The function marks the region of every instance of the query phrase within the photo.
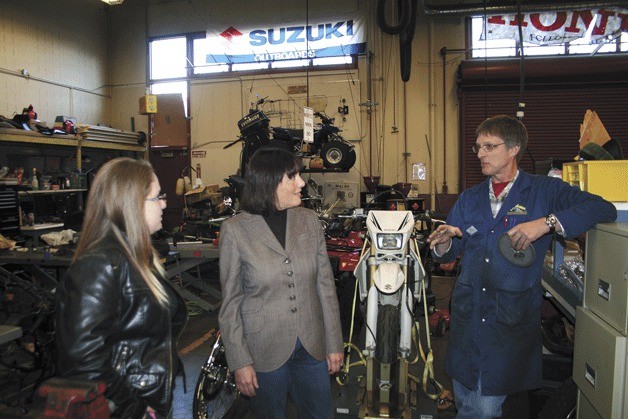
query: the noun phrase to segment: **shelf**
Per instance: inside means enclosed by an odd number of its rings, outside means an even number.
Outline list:
[[[0,128],[0,142],[8,142],[32,144],[73,147],[103,149],[129,151],[136,152],[146,152],[146,147],[140,145],[120,143],[121,142],[106,141],[82,140],[80,136],[55,134],[56,135],[45,135],[35,131],[31,131],[9,128]]]
[[[41,190],[24,190],[18,191],[18,195],[20,196],[24,196],[40,194],[51,194],[66,193],[81,192],[85,192],[88,190],[84,188],[80,189],[73,189]]]
[[[23,231],[36,231],[45,230],[56,229],[64,227],[64,223],[42,223],[40,224],[35,224],[31,226],[22,226],[19,228]]]
[[[326,168],[314,169],[308,168],[304,168],[300,170],[300,173],[348,173],[349,171],[348,169],[332,168]]]
[[[64,135],[54,135],[50,136],[41,134],[39,132],[8,128],[2,128],[0,131],[0,141],[34,144],[50,145],[67,146],[74,147],[78,146],[78,142],[76,136]]]
[[[560,276],[555,275],[550,267],[544,265],[541,274],[542,285],[545,290],[550,293],[552,297],[557,304],[557,307],[568,320],[572,323],[575,321],[575,311],[577,306],[582,304],[582,297],[581,290],[579,291],[565,282]]]
[[[109,149],[114,150],[118,150],[138,152],[146,152],[146,147],[140,145],[126,144],[115,142],[96,141],[90,140],[79,140],[81,147],[86,148]]]

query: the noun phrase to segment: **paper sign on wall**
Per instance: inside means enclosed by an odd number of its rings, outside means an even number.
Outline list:
[[[303,125],[304,135],[304,142],[309,143],[314,143],[314,113],[313,108],[308,107],[304,107],[304,121]]]

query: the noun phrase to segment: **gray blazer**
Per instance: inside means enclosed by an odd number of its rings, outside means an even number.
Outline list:
[[[274,371],[289,359],[298,337],[309,354],[319,360],[325,360],[326,354],[343,352],[343,344],[334,279],[326,249],[324,235],[316,213],[308,209],[298,207],[287,210],[286,249],[281,246],[262,216],[244,212],[224,222],[220,234],[220,276],[223,299],[219,314],[219,323],[226,350],[227,361],[232,371],[251,364],[257,372]]]

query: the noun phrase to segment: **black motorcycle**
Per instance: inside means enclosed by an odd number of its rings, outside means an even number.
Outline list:
[[[22,328],[22,337],[0,345],[0,404],[26,409],[31,403],[37,387],[44,381],[55,374],[54,355],[54,291],[34,280],[30,274],[19,267],[0,266],[0,324]]]
[[[241,418],[248,409],[248,402],[237,390],[234,377],[227,364],[224,345],[222,341],[220,331],[214,333],[214,342],[209,356],[201,369],[195,390],[193,404],[193,419]]]

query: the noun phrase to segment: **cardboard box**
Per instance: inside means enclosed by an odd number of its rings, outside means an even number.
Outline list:
[[[191,205],[205,200],[210,200],[213,205],[218,205],[221,201],[222,196],[219,190],[218,185],[211,185],[194,189],[185,193],[185,198],[187,205]]]

